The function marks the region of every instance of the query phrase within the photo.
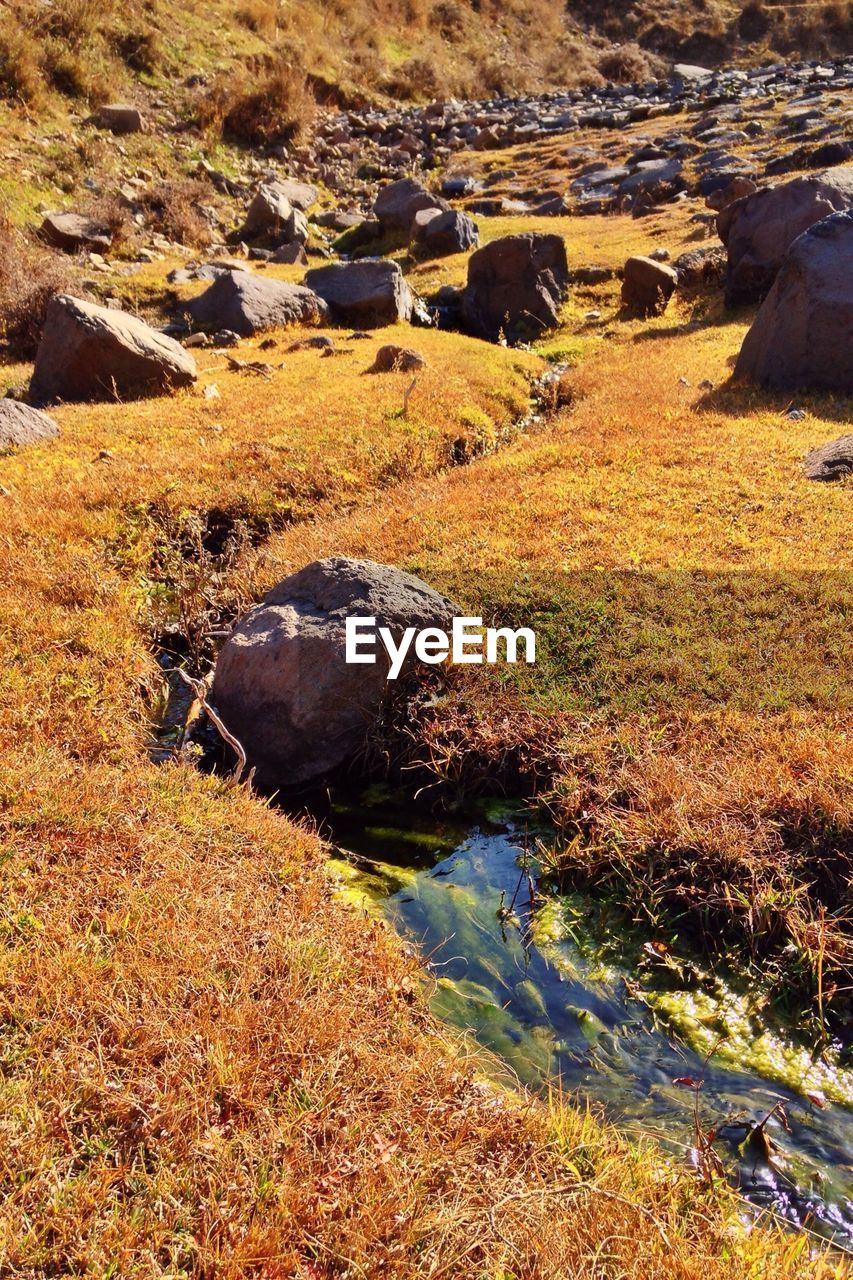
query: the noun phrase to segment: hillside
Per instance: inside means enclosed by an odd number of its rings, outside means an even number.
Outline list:
[[[133,79],[143,88],[164,89],[189,111],[196,95],[179,87],[187,77],[242,79],[259,74],[271,56],[305,72],[318,98],[357,105],[376,99],[476,98],[616,80],[637,81],[662,73],[673,60],[746,65],[779,57],[839,56],[851,50],[853,22],[849,0],[818,4],[772,4],[764,0],[671,0],[665,5],[646,3],[587,4],[582,0],[564,6],[553,0],[362,0],[325,4],[310,0],[247,0],[234,6],[218,0],[204,8],[151,0],[137,12],[111,1],[71,0],[64,3],[5,0],[0,8],[0,94],[37,107],[48,98],[64,97],[95,103],[126,93]]]

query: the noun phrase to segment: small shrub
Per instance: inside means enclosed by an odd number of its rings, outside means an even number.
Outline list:
[[[634,42],[616,47],[605,52],[598,60],[598,70],[607,81],[625,84],[641,84],[655,78],[658,70],[657,61]]]
[[[24,32],[15,30],[9,22],[0,31],[0,96],[9,100],[18,100],[30,105],[37,103],[41,96],[43,84],[37,44]]]
[[[125,203],[116,195],[101,197],[90,204],[87,211],[88,215],[108,231],[112,240],[112,249],[117,250],[129,243],[133,237],[133,229],[129,211]]]
[[[278,0],[245,0],[236,11],[237,19],[248,29],[257,34],[269,37],[274,37],[276,33],[278,24],[279,8]]]
[[[414,57],[408,60],[385,82],[384,86],[391,95],[399,99],[418,100],[435,98],[439,92],[439,82],[432,64],[423,58]]]
[[[146,211],[146,224],[173,241],[191,247],[200,248],[209,245],[212,240],[211,230],[199,207],[209,198],[210,190],[204,183],[190,179],[165,181],[148,191],[143,198]]]
[[[163,60],[163,50],[159,33],[152,28],[117,33],[114,39],[116,52],[128,68],[136,72],[150,75],[156,72]]]
[[[742,39],[752,42],[763,39],[769,31],[772,25],[772,18],[766,7],[764,0],[751,0],[745,6],[738,20],[737,26],[738,34]]]
[[[429,20],[431,26],[439,32],[443,39],[454,41],[460,39],[464,32],[465,24],[465,10],[458,0],[439,0],[433,7]]]
[[[54,294],[70,291],[79,292],[79,278],[73,262],[62,255],[34,245],[13,226],[5,214],[0,214],[0,337],[14,357],[29,358],[35,354],[43,327],[47,308]]]
[[[255,77],[247,90],[234,85],[233,74],[217,82],[205,96],[199,107],[199,121],[202,127],[251,145],[260,146],[301,141],[309,130],[316,113],[316,102],[304,73],[281,61],[277,61]]]

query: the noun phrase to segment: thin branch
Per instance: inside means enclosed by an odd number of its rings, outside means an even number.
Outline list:
[[[226,743],[230,746],[237,756],[238,762],[229,779],[229,785],[235,786],[239,784],[242,778],[248,762],[247,754],[244,748],[237,738],[229,731],[216,711],[207,700],[207,690],[204,682],[191,677],[183,668],[177,668],[178,675],[188,684],[195,694],[198,701],[212,723]],[[247,781],[251,782],[254,772],[253,768],[249,774]]]

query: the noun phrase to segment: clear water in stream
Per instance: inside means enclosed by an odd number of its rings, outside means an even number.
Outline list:
[[[584,897],[552,898],[541,888],[528,834],[511,820],[481,822],[475,827],[446,824],[363,798],[356,807],[337,806],[331,826],[335,843],[355,856],[335,861],[348,892],[367,895],[406,938],[417,944],[436,980],[433,1012],[455,1025],[470,1029],[479,1041],[505,1061],[522,1083],[537,1089],[552,1079],[600,1105],[623,1130],[650,1133],[688,1159],[692,1144],[694,1095],[690,1088],[672,1083],[677,1078],[702,1078],[699,1106],[704,1129],[716,1128],[715,1150],[748,1199],[853,1251],[853,1109],[837,1100],[821,1106],[770,1070],[765,1074],[714,1058],[709,1062],[652,1015],[631,957],[633,943],[620,950],[618,932],[603,947],[601,906]],[[764,1129],[769,1145],[751,1129],[781,1100],[790,1132],[773,1116]],[[848,1085],[849,1068],[835,1078]],[[501,901],[511,913],[500,916]]]

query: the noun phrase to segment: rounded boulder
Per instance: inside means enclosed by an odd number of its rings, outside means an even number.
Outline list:
[[[456,611],[451,602],[413,575],[367,560],[331,557],[314,562],[282,581],[243,617],[222,648],[216,666],[213,698],[225,724],[241,743],[262,787],[286,788],[318,782],[353,760],[363,748],[387,695],[389,665],[384,647],[377,638],[375,664],[346,663],[346,618],[355,616],[375,618],[377,627],[387,627],[398,644],[406,628],[447,627]]]
[[[853,390],[853,210],[821,219],[795,240],[742,345],[735,369],[735,377],[745,378],[769,388],[783,390],[810,388],[849,395]]]

